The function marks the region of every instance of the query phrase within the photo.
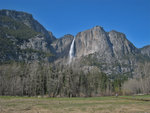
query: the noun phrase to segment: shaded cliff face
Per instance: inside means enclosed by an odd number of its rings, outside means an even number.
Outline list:
[[[112,43],[112,49],[115,56],[115,57],[119,58],[120,57],[124,57],[122,56],[130,54],[134,54],[138,53],[138,49],[129,41],[127,39],[125,35],[125,34],[115,31],[111,31],[109,32],[108,33],[109,38],[111,45]]]
[[[68,34],[66,35],[65,35],[62,37],[54,41],[51,45],[54,49],[55,51],[55,55],[56,53],[57,58],[68,57],[71,44],[74,37],[73,35]]]
[[[12,10],[1,10],[0,13],[1,16],[5,16],[10,18],[14,20],[15,21],[16,21],[20,22],[24,24],[35,31],[43,34],[44,36],[45,37],[52,42],[54,39],[54,37],[51,32],[48,32],[39,22],[35,20],[31,14],[25,12],[21,12]]]
[[[41,60],[48,60],[52,59],[50,57],[52,54],[52,49],[51,45],[50,45],[53,40],[55,40],[55,37],[49,32],[39,23],[35,20],[33,19],[32,15],[27,13],[14,11],[10,10],[0,10],[0,62],[2,62],[12,60],[20,61]]]
[[[144,55],[146,55],[150,57],[150,45],[146,46],[140,49],[141,53]]]

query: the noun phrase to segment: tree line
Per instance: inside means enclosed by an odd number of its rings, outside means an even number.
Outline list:
[[[27,63],[19,63],[15,62],[13,63],[0,65],[0,95],[10,95],[17,96],[15,95],[24,96],[32,96],[43,95],[41,96],[47,95],[51,97],[66,97],[87,96],[94,96],[107,95],[111,95],[112,84],[111,83],[107,76],[103,73],[93,69],[94,70],[87,73],[84,73],[84,71],[77,69],[73,69],[73,68],[69,66],[65,66],[65,68],[63,65],[59,66],[55,66],[49,63],[41,63],[37,62]]]
[[[100,96],[113,95],[116,93],[123,94],[144,93],[149,93],[150,91],[148,86],[150,86],[149,81],[150,78],[146,79],[141,79],[135,80],[124,78],[119,77],[112,80],[107,75],[100,71],[96,68],[92,68],[91,70],[86,72],[83,70],[75,67],[69,66],[59,65],[56,66],[52,64],[48,63],[33,62],[28,63],[14,62],[13,63],[5,64],[0,65],[0,95],[23,96],[36,96],[40,95],[42,96],[46,95],[50,97],[83,97]]]

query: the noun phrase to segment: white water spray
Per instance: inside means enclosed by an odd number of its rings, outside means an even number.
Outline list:
[[[69,65],[71,63],[74,56],[74,48],[75,38],[74,38],[71,44],[69,52]]]

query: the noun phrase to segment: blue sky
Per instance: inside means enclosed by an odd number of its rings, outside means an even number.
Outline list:
[[[131,41],[135,46],[139,48],[144,46],[146,45],[150,45],[150,0],[0,0],[0,9],[10,9],[27,12],[32,14],[34,18],[40,22],[46,29],[52,31],[54,35],[58,38],[66,34],[71,34],[76,35],[78,32],[86,30],[98,25],[102,26],[106,31],[114,30],[125,33],[127,37],[127,39]]]

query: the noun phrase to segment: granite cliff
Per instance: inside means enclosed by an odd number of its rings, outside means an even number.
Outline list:
[[[96,26],[88,30],[80,32],[75,36],[68,34],[60,38],[56,38],[51,32],[46,30],[39,22],[34,19],[32,15],[24,12],[20,12],[12,10],[0,10],[0,47],[1,51],[0,52],[0,61],[2,62],[14,60],[17,61],[46,61],[58,63],[63,65],[67,65],[69,54],[70,47],[74,37],[75,38],[74,51],[74,61],[71,63],[85,69],[85,67],[89,69],[92,65],[98,68],[103,72],[109,75],[118,75],[118,74],[126,76],[136,76],[135,69],[139,63],[149,62],[150,56],[150,50],[148,45],[140,49],[136,48],[126,37],[125,34],[118,32],[114,30],[107,32],[100,26]]]
[[[52,48],[50,44],[56,39],[52,34],[52,33],[47,31],[43,26],[32,17],[32,15],[24,12],[20,12],[12,10],[0,10],[0,44],[1,53],[0,56],[0,61],[3,62],[11,60],[22,61],[42,60],[50,61],[52,59],[49,57],[47,57],[52,55]]]
[[[146,45],[148,46],[144,46],[143,48],[140,48],[141,53],[144,55],[146,55],[150,57],[150,45]]]
[[[131,77],[138,75],[135,71],[139,64],[139,62],[143,64],[148,61],[148,63],[150,59],[148,56],[149,49],[144,49],[146,48],[140,49],[136,48],[126,37],[125,34],[118,32],[114,30],[107,32],[100,26],[96,26],[92,28],[91,29],[80,32],[75,36],[75,41],[74,50],[75,54],[74,61],[71,63],[81,68],[88,70],[93,66],[97,67],[98,68],[103,72],[107,74],[112,76],[112,78],[117,75]],[[61,41],[61,45],[57,46],[57,50],[59,50],[59,56],[62,55],[61,57],[69,55],[69,53],[68,49],[64,49],[67,50],[64,55],[63,52],[61,51],[63,47],[70,46],[71,46],[72,38],[66,38],[68,43],[67,44],[63,42],[62,43],[63,38],[56,41]],[[68,61],[65,58],[64,60],[66,60],[65,63]],[[62,59],[61,61],[59,61],[64,63]],[[147,54],[146,56],[144,55]]]

